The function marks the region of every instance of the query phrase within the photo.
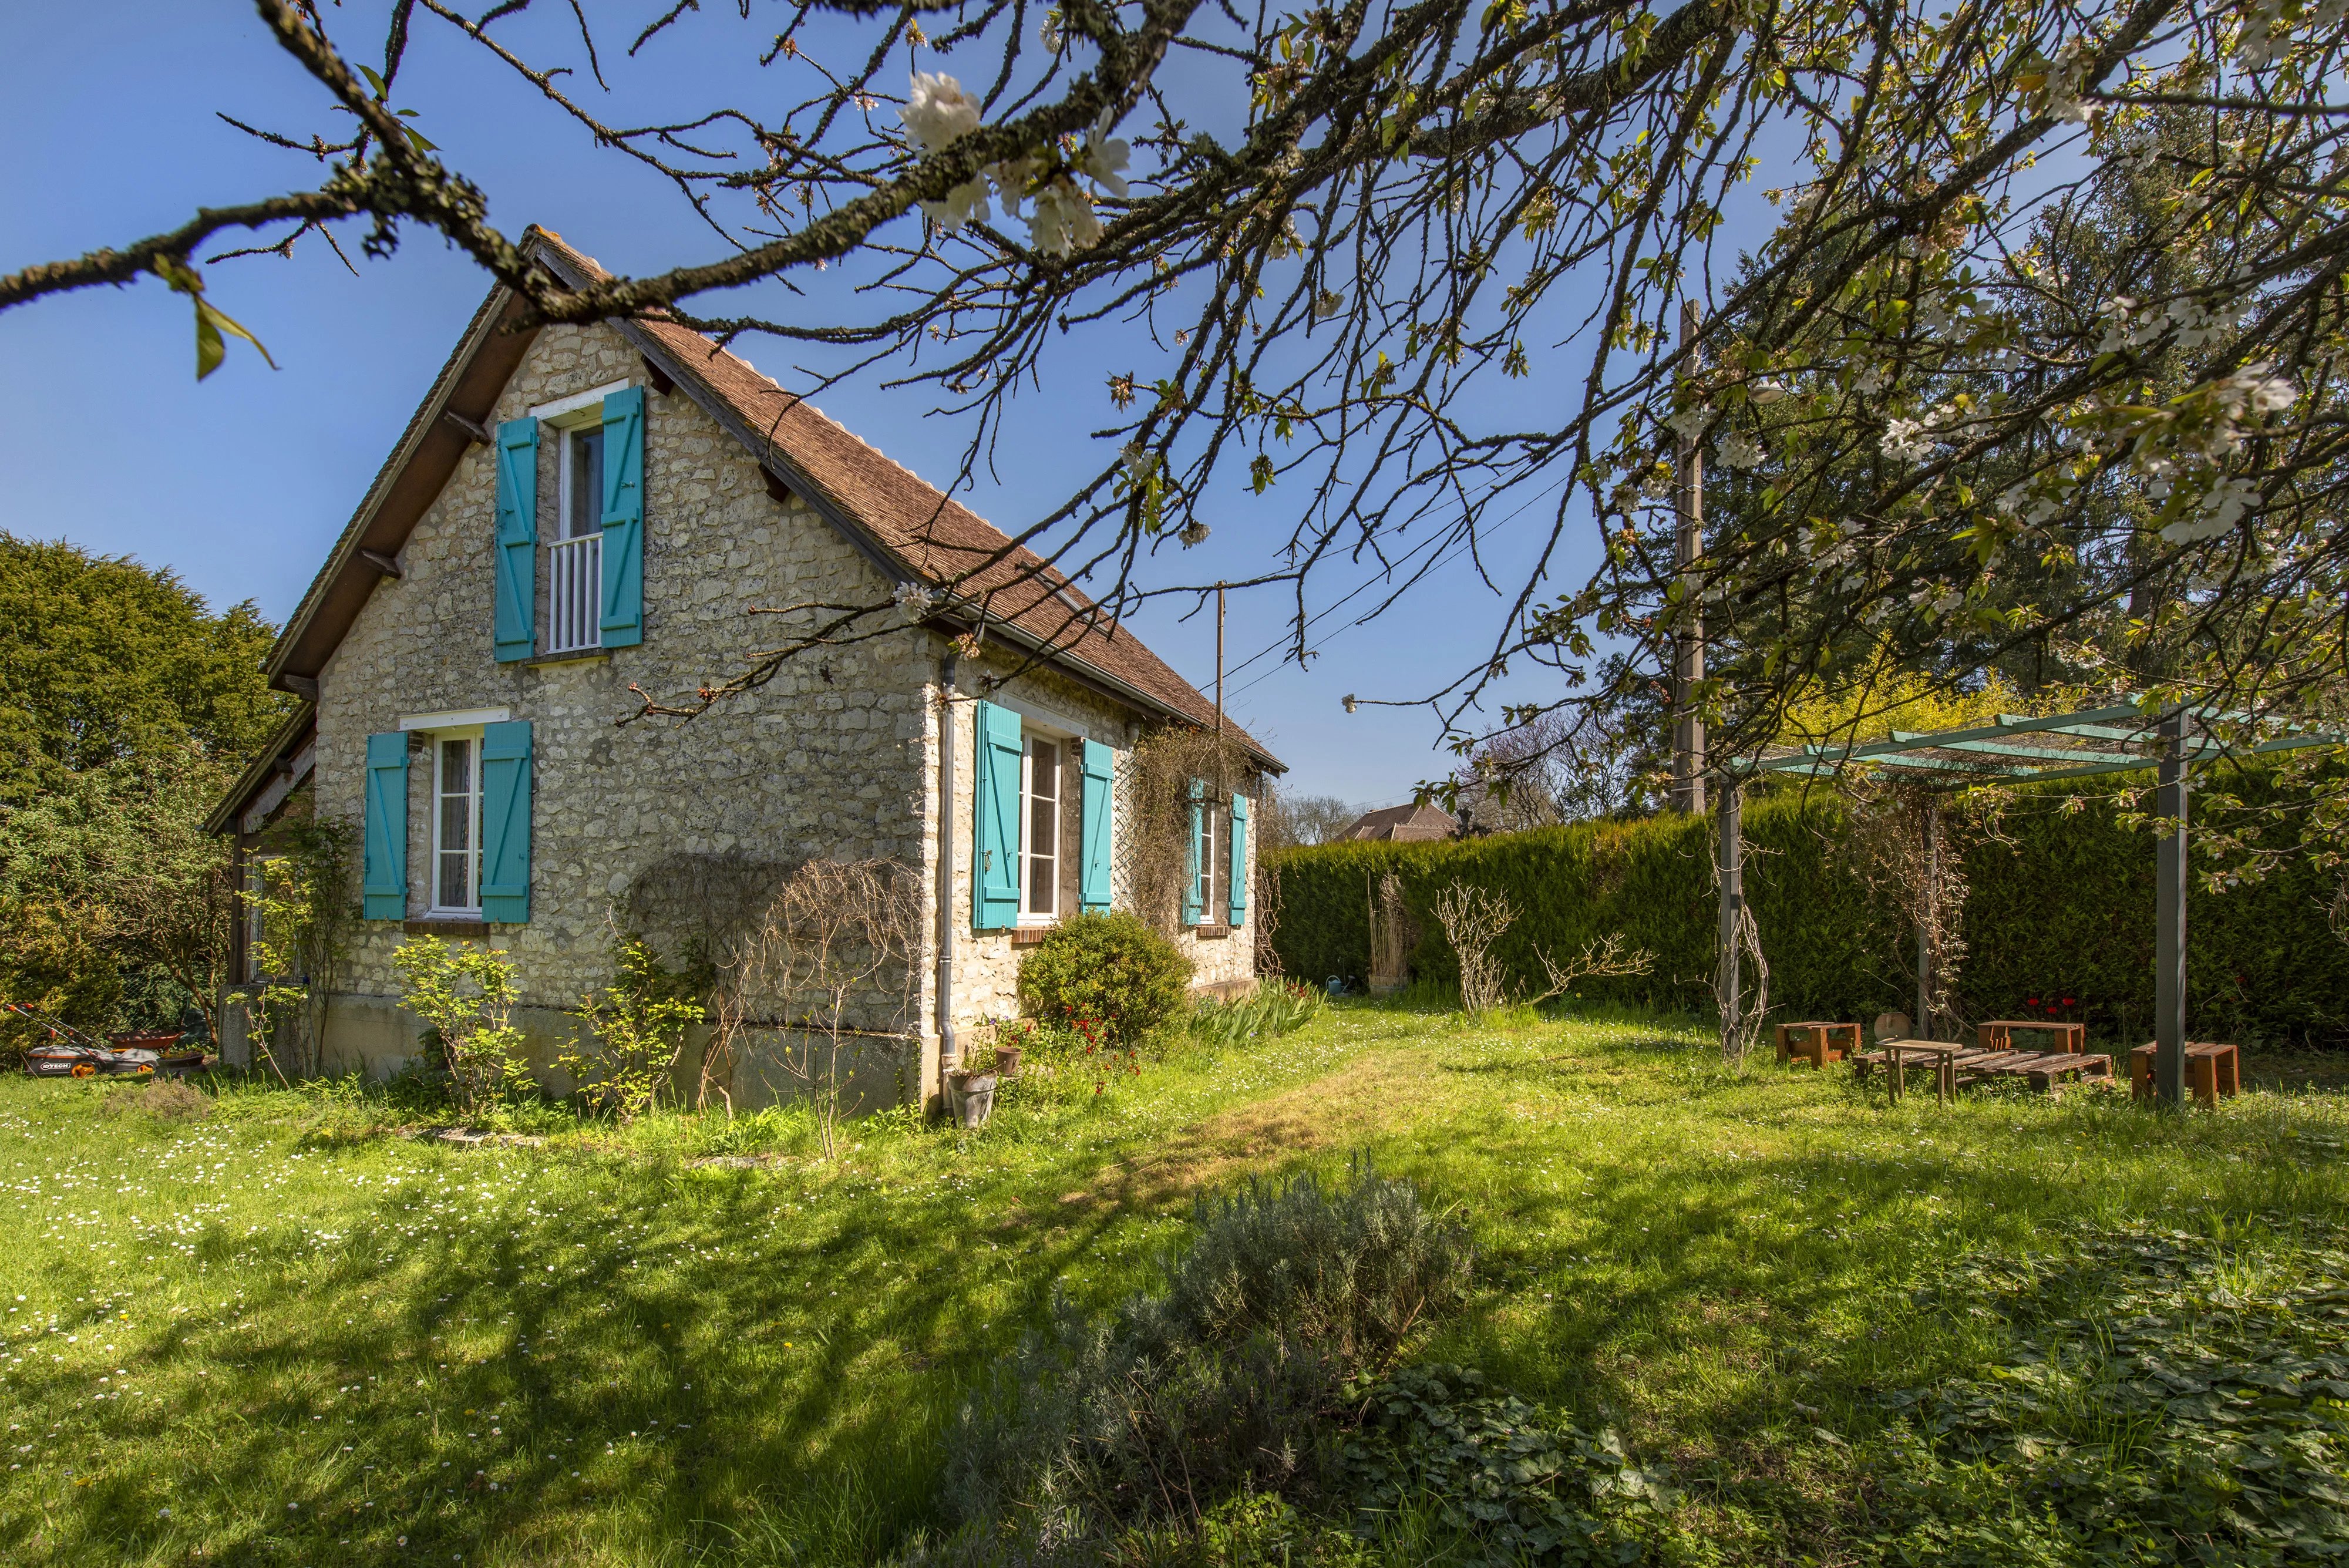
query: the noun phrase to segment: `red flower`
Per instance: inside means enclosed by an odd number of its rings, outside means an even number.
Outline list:
[[[2035,1007],[2041,1005],[2040,999],[2034,995],[2026,999],[2025,1006]]]
[[[2063,998],[2063,1006],[2069,1007],[2076,1005],[2076,998],[2069,996]]]

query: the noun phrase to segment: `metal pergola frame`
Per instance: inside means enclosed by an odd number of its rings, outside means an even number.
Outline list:
[[[1719,793],[1720,982],[1725,1029],[1735,1027],[1740,1015],[1739,929],[1743,909],[1740,785],[1767,774],[1832,779],[1853,768],[1880,768],[1912,775],[1928,787],[1950,789],[2082,778],[2158,768],[2157,815],[2168,823],[2157,851],[2156,1092],[2160,1103],[2182,1106],[2186,1096],[2186,920],[2189,774],[2194,763],[2345,743],[2349,736],[2296,731],[2245,745],[2214,738],[2212,725],[2249,725],[2253,716],[2196,704],[2151,709],[2124,701],[2109,706],[2050,716],[2000,715],[1993,723],[1930,732],[1893,732],[1889,739],[1776,749],[1723,768]],[[1927,931],[1920,925],[1918,1029],[1929,1029],[1930,974]],[[1937,813],[1928,810],[1929,877],[1938,877]]]

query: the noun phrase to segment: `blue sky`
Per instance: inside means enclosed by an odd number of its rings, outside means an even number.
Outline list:
[[[209,267],[210,297],[256,332],[279,363],[274,372],[240,343],[212,379],[196,384],[189,309],[154,280],[0,313],[0,466],[10,477],[0,527],[171,566],[217,606],[250,597],[274,619],[289,612],[487,286],[487,277],[432,235],[414,233],[388,262],[357,261],[357,278],[312,239],[289,262],[263,257]],[[140,236],[182,222],[193,205],[242,200],[315,181],[316,163],[256,143],[216,119],[214,110],[307,134],[324,100],[243,5],[114,0],[96,5],[0,9],[0,200],[10,215],[0,271]],[[1322,621],[1323,650],[1309,672],[1261,658],[1231,683],[1229,711],[1292,764],[1291,787],[1375,805],[1394,802],[1448,764],[1424,711],[1340,710],[1341,696],[1412,697],[1488,647],[1504,606],[1461,560],[1383,618],[1347,631],[1350,607]],[[635,270],[715,254],[715,242],[660,181],[622,168],[423,14],[396,93],[454,162],[488,190],[492,217],[510,234],[536,220],[615,266]],[[1102,459],[1068,437],[1109,422],[1099,368],[1129,368],[1143,346],[1110,336],[1082,342],[1065,381],[1025,396],[992,483],[966,499],[1014,532]],[[781,86],[742,65],[782,15],[761,6],[747,26],[716,5],[626,74],[616,116],[708,95],[711,69],[747,103],[777,98]],[[874,444],[935,481],[952,476],[967,431],[927,412],[927,398],[867,382],[831,389],[820,401]],[[1264,497],[1235,498],[1206,546],[1152,569],[1162,582],[1261,572],[1294,519],[1278,485]],[[1212,615],[1182,619],[1169,607],[1150,611],[1139,628],[1161,653],[1204,689],[1213,670]],[[1278,639],[1288,605],[1268,593],[1233,599],[1226,657],[1235,667]],[[373,5],[353,4],[326,14],[355,58],[373,59],[380,36]],[[1499,568],[1534,544],[1547,508],[1536,507],[1496,542]],[[761,369],[791,384],[794,350],[772,339],[741,346]],[[1567,395],[1568,364],[1517,385],[1530,400]],[[769,312],[823,310],[822,286],[802,299],[765,296]],[[1318,606],[1359,585],[1342,568],[1314,587]],[[605,20],[607,64],[636,25]],[[1580,531],[1562,580],[1577,584],[1588,558]],[[554,18],[523,17],[511,41],[532,42]],[[603,105],[584,71],[568,85]],[[1518,678],[1514,693],[1541,692],[1539,680]]]

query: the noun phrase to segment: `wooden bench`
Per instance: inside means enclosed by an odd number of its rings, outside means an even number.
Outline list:
[[[1777,1060],[1781,1065],[1795,1061],[1806,1062],[1822,1070],[1829,1064],[1857,1054],[1861,1045],[1859,1024],[1823,1022],[1784,1023],[1776,1027]]]
[[[1899,1099],[1906,1069],[1911,1065],[1930,1065],[1934,1069],[1937,1098],[1946,1101],[1962,1085],[2003,1077],[2023,1079],[2043,1092],[2052,1092],[2064,1079],[2111,1079],[2114,1068],[2110,1056],[2079,1052],[1994,1051],[1950,1043],[1909,1040],[1886,1042],[1882,1049],[1854,1055],[1856,1075],[1863,1079],[1872,1066],[1886,1065],[1891,1098]]]
[[[2187,1083],[2195,1097],[2207,1107],[2215,1108],[2220,1095],[2231,1096],[2240,1092],[2240,1052],[2233,1044],[2189,1042],[2186,1046]],[[2130,1051],[2132,1096],[2143,1100],[2154,1096],[2158,1043],[2147,1043]]]
[[[2016,1048],[2013,1037],[2017,1032],[2040,1032],[2057,1034],[2059,1042],[2053,1049],[2063,1053],[2085,1054],[2085,1023],[2031,1020],[1993,1020],[1978,1025],[1979,1046],[1984,1050],[2013,1050]]]

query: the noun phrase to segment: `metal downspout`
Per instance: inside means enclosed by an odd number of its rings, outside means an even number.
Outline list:
[[[955,878],[953,820],[956,742],[954,689],[957,658],[950,651],[941,659],[937,827],[936,1026],[939,1041],[940,1088],[945,1093],[945,1075],[960,1063],[953,1020],[954,998],[953,971]]]

